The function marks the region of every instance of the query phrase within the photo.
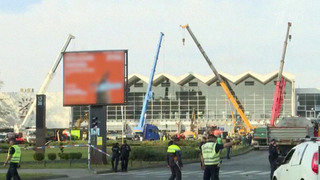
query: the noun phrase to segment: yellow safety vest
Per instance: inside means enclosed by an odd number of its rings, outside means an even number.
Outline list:
[[[204,164],[207,165],[218,165],[220,162],[220,151],[217,153],[216,154],[215,147],[216,147],[216,143],[210,142],[205,143],[207,144],[202,145],[202,153],[204,161]]]
[[[174,144],[172,145],[170,145],[167,150],[167,153],[175,153],[176,151],[180,151],[180,150],[179,146],[178,146]]]
[[[17,145],[12,145],[14,146],[9,147],[8,155],[10,155],[10,148],[13,147],[15,150],[15,152],[12,156],[10,162],[13,163],[20,163],[21,155],[21,150],[19,146]]]
[[[174,161],[177,161],[177,157],[175,153],[177,152],[175,151],[180,151],[180,150],[179,146],[175,145],[175,144],[171,145],[170,145],[167,150],[167,153],[171,153],[174,154],[173,157]]]

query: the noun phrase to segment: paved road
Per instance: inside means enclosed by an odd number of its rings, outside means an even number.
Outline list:
[[[268,180],[270,171],[269,170],[269,166],[267,158],[269,152],[265,151],[252,151],[244,155],[239,156],[235,157],[229,160],[224,159],[221,167],[220,174],[220,179],[227,180],[251,180],[255,179],[264,180]],[[129,170],[129,172],[123,173],[120,172],[116,173],[94,174],[84,171],[85,173],[74,174],[68,178],[60,178],[56,180],[66,180],[75,179],[79,180],[96,179],[100,179],[121,180],[125,179],[136,180],[142,180],[146,179],[159,180],[168,179],[170,172],[168,168],[164,167],[160,167],[158,168],[154,168],[138,170]],[[191,164],[186,164],[184,167],[182,172],[184,180],[193,180],[202,179],[203,173],[198,162]]]

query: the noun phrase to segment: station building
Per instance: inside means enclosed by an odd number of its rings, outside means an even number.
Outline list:
[[[204,76],[193,73],[189,73],[179,76],[175,76],[168,74],[163,73],[155,75],[152,88],[153,94],[150,100],[146,116],[146,123],[150,123],[158,126],[160,130],[176,130],[179,122],[183,124],[182,129],[187,130],[190,126],[191,118],[193,111],[195,111],[198,127],[204,127],[207,125],[216,125],[230,131],[233,126],[231,116],[232,111],[236,115],[235,109],[227,98],[215,75]],[[249,71],[235,76],[223,73],[220,74],[233,90],[243,109],[246,116],[252,125],[262,125],[269,123],[272,107],[276,81],[279,73],[275,72],[264,75]],[[149,78],[139,74],[131,74],[128,79],[128,95],[126,105],[120,106],[107,106],[107,130],[121,130],[122,125],[132,127],[137,126],[139,121],[145,95],[148,86]],[[286,80],[285,96],[280,117],[295,115],[297,107],[295,101],[295,84],[294,75],[284,72],[283,76]],[[88,107],[81,106],[72,108],[73,119],[76,120],[88,111]],[[242,121],[238,117],[237,121]]]
[[[297,116],[313,118],[315,118],[319,119],[320,117],[320,89],[314,88],[297,88],[296,91],[296,110]]]

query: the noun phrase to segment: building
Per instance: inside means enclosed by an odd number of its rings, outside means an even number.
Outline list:
[[[182,124],[182,129],[188,130],[190,127],[192,112],[195,111],[198,127],[204,127],[208,125],[216,125],[227,130],[233,129],[231,117],[231,112],[235,113],[235,109],[229,101],[214,75],[204,76],[197,74],[189,73],[179,76],[174,76],[162,73],[155,75],[152,88],[153,92],[153,96],[150,100],[146,118],[148,123],[156,124],[160,130],[176,131],[178,125]],[[233,90],[243,108],[244,112],[252,125],[263,125],[269,122],[272,108],[277,72],[275,72],[263,75],[249,71],[235,76],[223,73],[220,74],[228,83]],[[107,106],[107,130],[113,130],[129,129],[138,125],[149,78],[138,74],[131,74],[128,79],[128,95],[126,105],[120,106]],[[291,116],[296,114],[302,116],[318,116],[320,112],[320,89],[298,89],[295,93],[294,82],[294,75],[284,72],[283,75],[287,80],[284,99],[280,118],[286,116]],[[67,128],[75,125],[77,120],[88,112],[88,106],[63,107],[63,99],[62,92],[58,93],[47,93],[47,128]],[[9,126],[13,125],[25,112],[21,110],[23,98],[29,97],[35,97],[35,93],[16,92],[18,93],[0,93],[1,97],[0,103],[3,111],[10,112],[10,114],[0,113],[0,120],[8,122]],[[86,122],[81,126],[86,127]],[[240,118],[236,119],[241,122]]]
[[[297,88],[296,91],[296,108],[297,116],[315,118],[320,118],[320,89],[314,88]]]
[[[182,129],[188,129],[190,125],[190,121],[193,110],[196,111],[197,122],[200,127],[208,125],[218,125],[226,130],[231,129],[232,124],[231,117],[231,112],[235,113],[235,109],[227,98],[217,79],[214,75],[206,76],[190,73],[179,76],[174,76],[162,73],[155,75],[152,88],[153,92],[153,96],[149,103],[149,107],[147,113],[147,123],[151,123],[156,125],[162,130],[177,130],[177,125],[180,121],[183,125]],[[220,74],[228,83],[233,90],[239,101],[243,107],[245,114],[251,123],[257,125],[263,125],[269,122],[271,113],[276,82],[278,73],[276,72],[263,75],[249,71],[235,76],[223,73]],[[110,130],[121,130],[123,121],[125,129],[129,127],[137,126],[140,116],[149,78],[138,74],[131,74],[128,79],[129,90],[126,105],[123,106],[123,115],[121,110],[121,106],[107,106],[107,128]],[[283,73],[283,77],[287,79],[282,111],[280,117],[295,115],[295,102],[294,75],[287,73]],[[73,108],[73,119],[79,118],[83,113],[88,111],[87,107],[77,107]]]

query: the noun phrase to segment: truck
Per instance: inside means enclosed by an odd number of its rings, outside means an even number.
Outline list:
[[[268,125],[267,128],[267,142],[269,142],[273,139],[275,139],[279,148],[280,152],[282,156],[286,155],[288,151],[296,145],[300,143],[302,138],[303,139],[307,137],[305,136],[313,137],[314,131],[314,129],[311,118],[299,117],[284,117],[278,123],[273,126]]]
[[[266,148],[268,144],[267,139],[267,135],[268,131],[267,130],[267,126],[264,126],[260,127],[256,127],[253,132],[253,141],[252,143],[254,147],[254,149],[259,150],[261,148]]]
[[[145,124],[143,128],[143,139],[146,140],[158,140],[160,139],[159,130],[157,126],[150,124]]]

